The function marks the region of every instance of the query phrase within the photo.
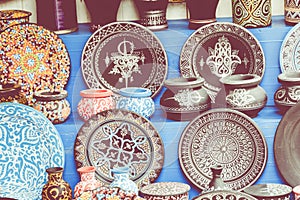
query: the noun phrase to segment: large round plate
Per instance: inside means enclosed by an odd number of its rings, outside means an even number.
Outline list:
[[[285,181],[292,187],[299,185],[300,175],[299,173],[300,169],[300,145],[299,147],[300,136],[299,132],[300,128],[300,113],[299,111],[300,107],[299,103],[289,109],[283,117],[280,122],[277,128],[274,140],[274,152],[276,164],[278,168],[280,173]]]
[[[300,24],[296,24],[286,35],[282,43],[280,53],[280,64],[281,70],[282,72],[289,71],[299,71],[300,69]]]
[[[84,166],[92,166],[96,167],[96,178],[106,184],[112,183],[113,177],[111,169],[115,167],[129,166],[130,170],[130,178],[137,184],[139,188],[152,182],[158,177],[163,166],[164,158],[164,149],[162,140],[155,128],[147,119],[135,113],[124,110],[115,109],[113,110],[104,111],[91,118],[82,126],[77,135],[74,147],[74,155],[77,168]]]
[[[8,197],[18,199],[33,199],[31,200],[41,199],[42,188],[47,183],[47,176],[46,169],[50,167],[64,167],[64,150],[62,141],[59,134],[53,125],[43,114],[28,106],[15,103],[0,103],[0,160],[0,191],[1,197]]]
[[[187,125],[179,141],[179,159],[181,168],[188,179],[197,187],[202,190],[209,188],[208,185],[212,177],[211,166],[221,165],[223,168],[221,176],[227,187],[236,190],[241,190],[254,183],[259,178],[265,167],[267,159],[267,147],[264,136],[255,123],[251,118],[241,112],[229,109],[213,109],[200,115]]]
[[[0,82],[4,83],[13,82],[20,84],[22,90],[28,101],[29,105],[33,105],[33,92],[45,89],[58,90],[63,89],[68,82],[70,70],[70,59],[66,47],[61,39],[54,33],[40,26],[33,24],[18,24],[20,25],[15,25],[8,28],[0,34]]]
[[[89,88],[104,88],[109,89],[117,93],[119,89],[126,87],[142,87],[150,89],[153,97],[160,90],[166,77],[168,69],[167,56],[163,47],[159,40],[154,34],[144,26],[131,22],[115,22],[104,26],[93,33],[88,40],[83,50],[81,61],[81,67],[84,80]]]
[[[255,74],[261,77],[263,76],[265,69],[265,58],[262,47],[259,42],[251,32],[239,25],[228,22],[215,22],[202,27],[195,31],[186,41],[181,51],[180,58],[180,69],[182,76],[187,77],[200,76],[205,79],[205,85],[213,101],[217,93],[221,88],[220,78],[233,74]]]

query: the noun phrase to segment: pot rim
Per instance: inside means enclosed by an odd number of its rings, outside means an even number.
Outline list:
[[[0,13],[0,21],[7,20],[14,20],[26,18],[30,17],[33,14],[30,12],[25,10],[13,9],[10,9],[6,10],[1,10]],[[10,13],[8,12],[15,13],[13,12],[18,13],[24,14],[21,16],[17,17],[9,16],[9,18],[5,17],[6,16],[1,17],[1,13]]]
[[[68,94],[69,93],[65,90],[39,90],[41,91],[34,92],[34,93],[33,97],[38,101],[48,101],[61,100],[66,98]]]
[[[79,168],[76,170],[80,173],[95,172],[96,170],[97,169],[93,166],[84,166]]]
[[[108,97],[112,95],[114,93],[110,90],[106,89],[101,89],[92,88],[88,89],[82,90],[80,92],[80,96],[83,97],[91,98]]]
[[[261,77],[255,74],[233,74],[228,76],[227,76],[220,79],[219,81],[225,85],[229,85],[236,86],[238,85],[251,86],[259,84],[261,80]]]
[[[292,188],[293,193],[297,194],[298,196],[300,193],[300,185],[296,185],[298,186],[293,187],[293,190]]]
[[[283,83],[300,83],[300,71],[287,71],[285,72],[284,72],[278,75],[277,80],[278,78],[278,82]]]
[[[139,87],[128,87],[126,88],[122,88],[119,90],[119,94],[126,97],[137,97],[135,98],[142,97],[150,97],[152,94],[151,90],[147,88]]]
[[[63,171],[65,169],[62,167],[49,167],[51,168],[47,168],[46,171],[48,173],[59,173]]]
[[[204,84],[204,78],[200,77],[176,77],[178,78],[174,78],[168,79],[164,81],[164,85],[167,87],[172,87],[179,88],[183,87],[183,86],[188,88],[190,87],[194,87],[198,85],[201,86]]]
[[[158,182],[150,184],[142,188],[141,188],[140,192],[145,195],[160,197],[170,196],[181,195],[189,192],[191,188],[188,184],[179,182],[172,182],[168,181],[170,182]],[[166,194],[158,194],[147,192],[147,189],[150,188],[156,188],[156,187],[161,185],[162,184],[176,184],[179,188],[180,186],[180,191],[179,189],[175,192],[171,194],[172,193]]]
[[[253,185],[244,190],[244,192],[257,198],[260,197],[270,197],[275,198],[280,197],[284,197],[288,195],[292,192],[292,187],[288,185],[276,183],[268,183],[264,184],[259,184]],[[269,193],[265,194],[257,194],[258,191],[259,193],[259,188],[262,187],[277,187],[280,186],[285,189],[283,190],[282,190],[280,194],[275,194],[273,195]],[[249,190],[249,189],[253,188],[254,188],[254,189],[253,191]],[[256,188],[258,189],[255,190],[255,187]]]

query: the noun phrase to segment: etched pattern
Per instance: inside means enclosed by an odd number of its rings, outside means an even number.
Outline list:
[[[249,90],[247,90],[242,88],[240,89],[234,89],[232,93],[231,93],[226,96],[226,100],[232,108],[233,107],[245,107],[250,104],[254,102],[255,101],[255,97],[254,96],[249,94]]]
[[[137,113],[147,118],[151,116],[155,111],[155,105],[153,100],[151,97],[141,98],[136,98],[120,97],[117,102],[116,108],[121,109],[126,109]]]
[[[257,200],[257,199],[247,194],[239,192],[233,191],[215,191],[213,192],[206,193],[199,195],[200,196],[194,198],[194,200]]]
[[[276,92],[274,96],[274,101],[282,105],[287,105],[296,104],[300,99],[300,87],[295,86],[293,87],[280,87]]]
[[[0,171],[0,180],[1,196],[19,199],[40,199],[43,187],[47,181],[46,169],[50,167],[64,166],[64,150],[62,141],[58,132],[48,119],[41,113],[30,107],[21,104],[9,103],[0,103],[0,144],[1,148]]]
[[[300,19],[300,1],[298,0],[285,0],[284,3],[284,9],[285,21],[293,23],[298,23]]]
[[[186,89],[182,90],[179,90],[174,96],[174,100],[178,102],[178,104],[182,107],[187,107],[189,109],[193,109],[193,107],[197,106],[201,101],[204,97],[197,91],[192,89]]]
[[[252,119],[240,112],[229,109],[214,109],[199,116],[186,127],[181,137],[179,147],[179,157],[181,168],[190,181],[202,190],[208,187],[212,174],[210,168],[211,166],[220,165],[223,167],[222,178],[229,188],[236,190],[241,190],[254,183],[260,176],[265,166],[267,157],[267,148],[264,137]]]

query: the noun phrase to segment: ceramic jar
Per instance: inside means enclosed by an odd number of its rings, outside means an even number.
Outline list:
[[[258,85],[261,81],[261,77],[257,75],[253,74],[234,74],[220,79],[220,82],[224,84],[224,86],[217,96],[219,107],[220,105],[220,101],[224,101],[226,105],[222,106],[227,107],[242,112],[251,117],[256,117],[260,111],[264,108],[267,102],[267,95],[264,89]]]
[[[18,24],[24,23],[28,23],[29,21],[29,17],[30,17],[32,13],[24,10],[1,10],[0,13],[0,32],[11,26]]]
[[[205,89],[202,87],[204,83],[204,79],[200,77],[194,77],[188,78],[181,77],[169,79],[164,82],[164,85],[167,89],[163,94],[160,100],[160,105],[163,111],[167,118],[174,120],[181,121],[187,121],[193,119],[201,113],[211,108],[211,101]]]
[[[141,23],[144,27],[145,26],[151,30],[160,30],[164,29],[168,27],[168,25],[166,17],[166,11],[168,3],[168,0],[134,0],[136,7],[137,7],[140,18],[140,25]]]
[[[96,168],[92,166],[86,166],[84,167],[78,168],[77,170],[80,176],[80,182],[77,183],[74,189],[74,195],[75,199],[76,199],[86,192],[90,192],[104,185],[103,184],[95,178],[95,174]]]
[[[212,176],[211,181],[210,181],[208,186],[210,191],[217,190],[229,190],[229,189],[224,182],[221,176],[221,175],[223,168],[221,165],[215,165],[217,166],[212,166],[211,168]]]
[[[153,183],[146,186],[142,187],[140,191],[141,195],[144,199],[151,200],[188,200],[189,198],[189,194],[190,186],[184,183],[176,182],[156,182],[158,183]]]
[[[278,81],[281,85],[276,91],[274,94],[274,100],[275,104],[279,109],[280,113],[283,114],[291,107],[299,102],[300,98],[300,72],[294,71],[296,72],[285,72],[278,75]]]
[[[101,0],[101,2],[98,0],[84,0],[87,8],[90,15],[91,21],[90,31],[93,32],[100,28],[101,27],[107,24],[117,21],[117,15],[121,0]]]
[[[155,105],[153,100],[151,97],[152,93],[150,89],[145,88],[135,87],[129,87],[125,88],[121,88],[119,91],[120,96],[121,95],[118,99],[116,104],[116,108],[121,109],[125,109],[139,114],[147,118],[148,118],[154,113],[155,109]]]
[[[294,195],[294,200],[299,200],[300,198],[300,185],[296,185],[298,186],[293,187],[292,191]]]
[[[21,90],[21,86],[18,84],[10,83],[6,83],[8,84],[0,84],[0,103],[3,102],[15,102],[23,104],[27,104],[27,100],[25,96],[23,94]]]
[[[300,23],[300,1],[296,0],[284,0],[284,11],[285,23],[288,25],[296,25],[299,21]]]
[[[207,24],[211,23],[216,22],[216,11],[219,0],[208,0],[210,1],[202,0],[186,0],[186,5],[189,11],[190,18],[189,19],[189,28],[192,29],[197,29]]]
[[[57,124],[62,123],[66,121],[71,112],[70,104],[67,99],[66,100],[68,94],[66,90],[56,91],[45,90],[41,90],[34,93],[33,97],[35,100],[33,107],[37,110],[43,113],[53,124]]]
[[[244,27],[248,28],[252,28],[265,27],[271,25],[272,20],[271,1],[272,0],[251,0],[253,1],[245,0],[232,0],[232,14],[233,22]]]
[[[54,167],[46,169],[46,171],[48,175],[48,181],[44,186],[42,190],[42,199],[45,200],[51,200],[55,199],[60,200],[72,200],[72,191],[70,185],[64,180],[63,179],[63,168],[61,167]]]
[[[133,192],[137,195],[139,191],[137,186],[130,178],[129,172],[130,168],[128,167],[120,167],[111,169],[113,175],[113,179],[114,178],[110,185],[110,187],[114,188],[115,187],[119,188],[127,192]]]
[[[113,97],[113,93],[111,90],[105,89],[88,89],[80,91],[80,96],[82,97],[77,106],[78,113],[83,120],[85,121],[87,120],[98,113],[103,111],[106,110],[113,109],[116,107],[114,98]]]

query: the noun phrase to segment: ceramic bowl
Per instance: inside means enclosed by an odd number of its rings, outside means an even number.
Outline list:
[[[28,23],[29,21],[29,17],[30,17],[32,13],[24,10],[1,10],[0,13],[0,31],[2,31],[11,26],[22,23]]]

